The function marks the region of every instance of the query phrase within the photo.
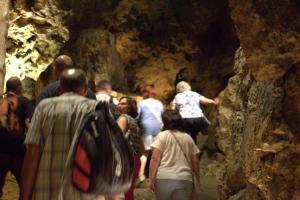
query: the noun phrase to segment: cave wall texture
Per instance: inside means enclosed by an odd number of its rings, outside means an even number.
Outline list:
[[[0,2],[0,93],[3,93],[3,87],[5,75],[5,63],[6,45],[5,47],[7,33],[8,29],[8,20],[9,6],[9,2],[8,0],[4,0]]]
[[[158,97],[167,103],[174,94],[175,82],[179,80],[188,80],[195,90],[211,98],[219,94],[222,100],[218,108],[209,108],[205,110],[214,125],[207,131],[215,136],[217,145],[221,153],[217,154],[215,162],[208,166],[217,177],[221,199],[273,200],[286,199],[296,200],[300,199],[300,78],[300,2],[296,0],[246,0],[242,1],[232,0],[176,0],[164,1],[154,0],[150,1],[144,0],[47,0],[42,8],[32,8],[35,2],[28,0],[22,6],[15,3],[11,9],[8,34],[6,60],[6,78],[12,75],[17,75],[26,80],[27,85],[32,85],[32,80],[36,81],[36,91],[53,80],[50,64],[59,53],[66,53],[72,56],[76,66],[85,69],[89,80],[96,82],[104,78],[110,80],[116,89],[122,92],[136,93],[143,84],[154,84],[158,90]],[[28,96],[34,96],[31,89]]]
[[[300,147],[299,140],[300,101],[299,96],[300,92],[299,85],[299,50],[300,12],[299,1],[244,1],[242,5],[240,1],[229,1],[231,14],[242,47],[236,52],[234,69],[236,74],[229,80],[228,85],[223,93],[223,101],[215,114],[217,126],[218,143],[225,155],[223,168],[218,175],[223,185],[220,186],[221,195],[223,199],[237,199],[241,197],[248,199],[299,199],[299,169],[300,165],[299,154]]]

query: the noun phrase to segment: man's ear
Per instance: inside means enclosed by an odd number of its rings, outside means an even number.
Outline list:
[[[84,96],[87,96],[88,90],[89,89],[87,85],[85,85],[84,90]]]
[[[57,91],[58,96],[61,96],[59,95],[63,94],[63,89],[59,84]]]
[[[79,94],[82,96],[87,96],[88,90],[88,86],[86,85],[80,89]]]

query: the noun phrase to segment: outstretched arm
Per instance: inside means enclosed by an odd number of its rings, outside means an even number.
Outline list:
[[[22,171],[21,178],[22,176],[21,183],[21,195],[20,199],[23,200],[30,200],[31,198],[32,192],[34,185],[36,177],[40,159],[40,146],[36,144],[29,144],[27,150],[24,161]]]
[[[219,98],[217,97],[213,99],[210,99],[204,96],[201,96],[200,99],[200,103],[206,105],[218,105],[219,103]]]

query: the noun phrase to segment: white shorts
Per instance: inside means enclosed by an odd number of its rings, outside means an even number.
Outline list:
[[[156,136],[154,135],[149,135],[145,134],[147,135],[143,135],[143,137],[142,137],[145,149],[146,150],[151,150],[151,146],[152,144],[155,140]]]

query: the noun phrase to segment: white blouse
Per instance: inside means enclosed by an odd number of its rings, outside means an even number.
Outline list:
[[[202,96],[199,93],[191,91],[185,91],[177,94],[172,102],[173,103],[175,104],[176,108],[179,112],[183,119],[184,118],[194,118],[203,117],[204,115],[200,107],[200,100]]]

